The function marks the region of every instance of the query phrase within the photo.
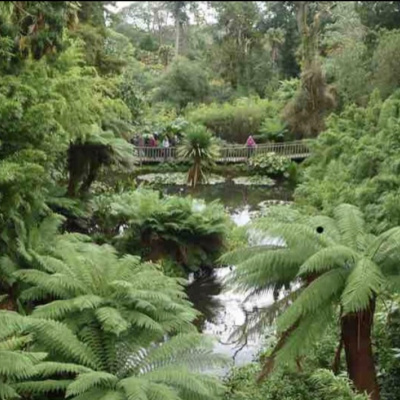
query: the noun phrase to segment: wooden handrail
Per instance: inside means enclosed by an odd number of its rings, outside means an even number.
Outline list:
[[[257,145],[255,148],[249,148],[245,145],[231,145],[220,148],[220,156],[218,160],[220,162],[241,162],[245,161],[251,156],[259,154],[264,154],[271,152],[293,159],[307,157],[311,153],[304,141],[292,141],[294,142],[272,143],[266,143]],[[167,148],[143,146],[144,147],[135,147],[135,152],[141,163],[142,162],[151,161],[155,162],[170,161],[178,158],[176,146]]]

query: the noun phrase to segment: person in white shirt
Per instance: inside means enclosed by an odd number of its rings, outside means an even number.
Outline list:
[[[163,149],[164,147],[164,159],[166,160],[168,158],[169,154],[169,150],[168,150],[170,146],[169,140],[167,136],[166,136],[163,141],[162,144]]]

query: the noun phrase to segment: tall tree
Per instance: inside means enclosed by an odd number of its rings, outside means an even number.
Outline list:
[[[217,13],[217,31],[215,35],[217,45],[214,54],[218,67],[223,78],[227,80],[235,88],[248,86],[249,81],[254,72],[253,64],[251,58],[255,49],[262,46],[261,36],[257,30],[257,25],[260,18],[259,10],[256,2],[252,1],[246,2],[212,2],[213,7]]]
[[[301,83],[299,91],[293,100],[288,103],[284,110],[284,118],[292,131],[299,138],[316,136],[325,128],[325,118],[328,113],[335,105],[334,89],[327,85],[324,73],[321,67],[321,63],[319,59],[319,44],[321,24],[321,20],[329,11],[329,1],[327,4],[317,5],[307,1],[300,1],[296,3],[296,14],[299,32],[301,36],[301,44],[300,48],[301,60]]]
[[[357,10],[361,18],[363,24],[372,29],[386,28],[387,29],[396,29],[400,28],[400,1],[356,1]]]
[[[180,52],[180,48],[181,34],[183,25],[189,21],[189,17],[187,12],[188,6],[194,7],[196,2],[188,1],[166,1],[166,6],[171,12],[175,25],[175,56],[178,56]]]
[[[269,1],[265,3],[265,8],[262,14],[262,18],[258,25],[261,32],[267,33],[271,29],[277,30],[275,29],[283,30],[284,34],[284,39],[282,43],[279,61],[279,70],[281,75],[285,78],[297,77],[300,73],[300,67],[296,55],[298,47],[300,43],[300,36],[297,28],[296,15],[296,2],[290,1]]]

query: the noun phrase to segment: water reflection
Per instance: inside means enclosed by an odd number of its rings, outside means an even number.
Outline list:
[[[273,304],[273,293],[266,293],[247,300],[248,294],[231,291],[224,287],[224,281],[231,268],[220,268],[214,270],[211,276],[205,276],[192,279],[187,288],[189,299],[193,302],[196,309],[203,314],[196,322],[197,326],[202,333],[212,335],[218,339],[215,348],[215,352],[224,354],[232,358],[236,365],[242,365],[252,361],[261,347],[262,337],[250,337],[245,346],[232,340],[231,336],[245,321],[247,314],[255,310]],[[187,187],[165,186],[161,189],[165,194],[176,194],[189,195],[209,201],[218,199],[227,207],[233,221],[239,226],[247,225],[260,208],[260,203],[269,200],[291,201],[292,197],[292,192],[288,187],[278,186],[272,188],[235,185],[226,183],[222,185],[199,186],[194,190]],[[251,243],[266,244],[271,242],[272,238],[258,237],[258,232],[252,232],[249,239]],[[274,244],[281,244],[281,240],[273,239]]]
[[[246,314],[255,310],[255,309],[265,307],[273,303],[273,295],[268,293],[251,299],[247,299],[247,293],[239,293],[228,290],[224,290],[223,281],[230,272],[230,267],[215,269],[212,276],[195,279],[188,288],[189,299],[194,303],[195,308],[199,310],[203,315],[197,322],[200,331],[206,334],[212,335],[218,339],[215,349],[216,352],[224,354],[232,358],[236,365],[242,365],[253,360],[261,346],[262,341],[262,337],[252,337],[248,339],[245,345],[236,341],[231,338],[232,334],[245,323]]]
[[[209,185],[199,185],[194,189],[187,186],[167,185],[161,185],[157,188],[165,194],[176,194],[184,196],[190,195],[196,198],[201,198],[208,202],[218,199],[233,213],[238,210],[248,207],[250,211],[257,210],[260,203],[266,200],[275,200],[292,201],[292,191],[290,187],[283,185],[278,185],[273,187],[257,186],[236,185],[232,183],[228,182],[223,184]]]

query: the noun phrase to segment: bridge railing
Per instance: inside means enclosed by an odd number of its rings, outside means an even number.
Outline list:
[[[253,148],[249,148],[245,145],[233,145],[221,148],[220,149],[220,156],[218,161],[222,162],[227,161],[235,162],[244,160],[253,155],[262,154],[273,152],[279,155],[291,158],[300,158],[305,157],[309,154],[309,150],[304,141],[294,141],[293,142],[273,143],[260,144]],[[135,150],[136,155],[141,162],[153,161],[155,162],[170,161],[178,158],[176,147],[165,148],[153,147],[136,147]]]

